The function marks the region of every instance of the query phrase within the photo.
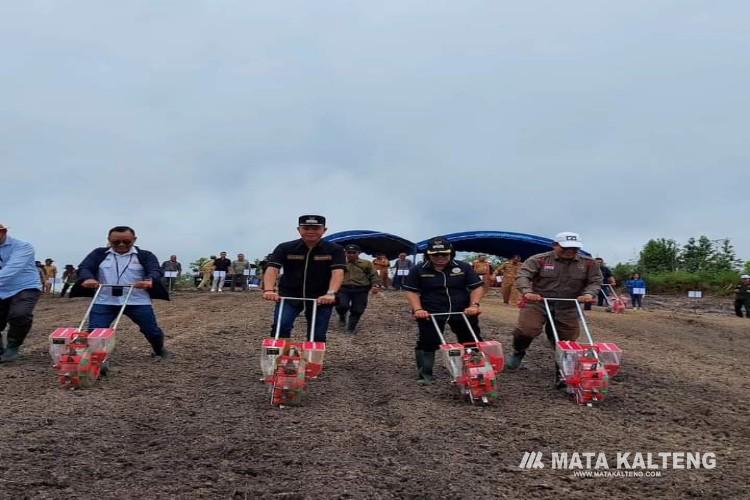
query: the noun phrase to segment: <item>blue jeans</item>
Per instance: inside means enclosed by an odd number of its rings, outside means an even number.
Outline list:
[[[151,345],[155,354],[159,355],[163,353],[164,337],[163,332],[157,323],[152,305],[130,305],[125,307],[124,315],[126,316],[139,326],[140,330]],[[109,328],[119,312],[120,306],[115,305],[95,304],[92,309],[89,318],[89,329],[102,328]]]
[[[300,313],[305,309],[305,316],[308,322],[307,332],[305,340],[309,340],[310,332],[310,327],[313,305],[308,301],[285,300],[280,325],[281,323],[279,338],[289,338],[294,325],[295,320]],[[316,315],[314,341],[319,342],[326,342],[326,334],[333,308],[332,304],[327,306],[318,306]],[[275,335],[277,318],[278,319],[280,303],[277,303],[274,309],[274,319],[271,333],[271,337]]]

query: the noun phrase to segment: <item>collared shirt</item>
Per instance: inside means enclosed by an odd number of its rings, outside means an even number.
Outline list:
[[[572,299],[584,294],[596,296],[601,288],[603,278],[598,265],[593,259],[579,255],[572,259],[564,259],[557,256],[554,251],[550,251],[532,256],[525,261],[518,273],[515,283],[516,288],[523,294],[528,293],[536,293],[548,298],[565,298]]]
[[[231,263],[231,269],[233,273],[238,275],[242,275],[244,270],[250,270],[250,263],[247,259],[240,261],[241,260],[236,260]]]
[[[523,263],[519,262],[508,261],[504,263],[497,269],[496,274],[502,275],[505,281],[506,277],[511,283],[515,279]]]
[[[393,267],[397,270],[405,270],[410,269],[414,266],[413,265],[411,260],[407,258],[402,261],[403,260],[398,259],[396,260]]]
[[[231,264],[231,260],[227,258],[223,258],[219,257],[219,258],[214,259],[213,263],[214,267],[214,271],[220,271],[225,272],[229,271]]]
[[[406,277],[402,285],[405,290],[420,294],[421,303],[423,308],[431,313],[454,312],[461,312],[470,305],[470,290],[483,286],[483,281],[476,273],[470,264],[462,261],[453,260],[441,271],[437,271],[429,260],[413,268]]]
[[[282,296],[317,298],[326,294],[333,270],[346,268],[346,259],[344,250],[340,245],[323,240],[319,241],[317,245],[309,249],[301,238],[300,239],[282,243],[275,248],[267,263],[267,267],[272,267],[283,270],[279,283],[279,291]]]
[[[35,254],[33,246],[29,243],[6,236],[5,242],[0,245],[0,299],[5,299],[27,289],[42,289],[40,281],[40,275],[35,263]]]
[[[750,299],[750,285],[746,285],[742,283],[736,285],[735,290],[735,299],[744,301]]]
[[[51,264],[49,265],[44,265],[44,269],[47,279],[49,279],[56,278],[58,270],[57,270],[56,266],[55,266]]]
[[[379,282],[378,277],[371,262],[363,259],[357,259],[356,261],[352,262],[347,261],[347,264],[342,285],[348,287],[366,287],[370,288]]]
[[[145,272],[137,257],[138,250],[132,246],[129,251],[123,254],[116,253],[113,249],[109,249],[105,258],[99,266],[98,281],[103,284],[132,284],[145,278]],[[123,288],[121,296],[112,296],[112,287],[104,287],[101,291],[97,300],[97,304],[114,305],[122,305],[128,292],[128,288]],[[127,305],[150,305],[152,302],[147,290],[134,288]]]
[[[180,262],[174,261],[170,260],[164,261],[161,266],[162,271],[167,271],[171,272],[178,271],[178,276],[181,275],[182,268]]]

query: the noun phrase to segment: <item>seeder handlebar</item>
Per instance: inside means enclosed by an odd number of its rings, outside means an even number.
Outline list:
[[[430,313],[430,318],[434,326],[442,345],[447,344],[447,343],[437,322],[436,316],[442,316],[461,315],[465,322],[475,342],[480,342],[475,332],[468,319],[467,315],[463,312],[449,312],[447,313]]]
[[[575,304],[579,319],[582,325],[590,344],[594,344],[585,316],[581,308],[580,303],[577,299],[555,298],[545,298],[543,300],[548,319],[550,325],[556,342],[560,341],[550,306],[550,302],[574,302]]]
[[[124,312],[135,285],[133,284],[100,284],[97,285],[97,290],[88,307],[79,326],[78,331],[82,331],[85,324],[89,317],[91,311],[102,289],[106,287],[115,287],[128,288],[128,291],[122,304],[114,323],[111,328],[116,329]]]
[[[312,315],[310,322],[310,342],[314,342],[315,327],[318,303],[317,305],[317,299],[313,298],[285,297],[279,297],[279,308],[276,320],[276,326],[274,336],[275,341],[279,339],[281,324],[281,320],[284,304],[286,300],[311,301],[313,305]]]

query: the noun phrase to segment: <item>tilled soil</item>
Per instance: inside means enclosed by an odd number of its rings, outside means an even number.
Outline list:
[[[664,310],[630,311],[620,316],[596,310],[588,314],[596,339],[617,342],[625,352],[624,365],[604,403],[594,407],[579,407],[553,387],[552,351],[542,337],[531,346],[524,369],[499,375],[499,399],[489,407],[473,407],[456,396],[442,367],[435,385],[420,388],[416,383],[413,350],[416,329],[400,292],[389,292],[373,298],[356,336],[346,336],[332,318],[324,372],[320,379],[312,382],[304,408],[272,408],[266,386],[259,382],[259,347],[270,328],[272,305],[261,300],[257,292],[216,294],[180,293],[170,303],[156,303],[158,317],[178,358],[170,362],[152,361],[146,341],[126,318],[120,327],[112,374],[90,389],[73,391],[58,387],[47,353],[47,335],[56,327],[75,326],[87,304],[82,299],[43,299],[37,307],[34,326],[20,362],[0,366],[0,498],[213,498],[234,499],[277,498],[645,498],[748,498],[750,384],[746,374],[750,348],[750,319]],[[663,470],[660,477],[578,478],[568,470],[552,470],[548,458],[552,452],[605,452],[613,469],[617,452],[714,452],[718,465],[710,470]],[[484,300],[483,336],[502,341],[508,356],[517,309],[501,304],[495,295]],[[528,470],[518,467],[525,452],[543,452],[545,468]]]

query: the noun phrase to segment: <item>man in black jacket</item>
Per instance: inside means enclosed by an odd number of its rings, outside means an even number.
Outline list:
[[[99,284],[116,285],[133,285],[133,290],[125,308],[124,314],[137,324],[153,349],[153,356],[166,359],[174,356],[164,348],[164,335],[157,323],[152,304],[152,299],[169,300],[169,294],[161,282],[162,272],[156,256],[152,253],[134,246],[137,238],[133,229],[126,226],[117,226],[110,230],[108,235],[109,247],[96,248],[79,264],[78,281],[72,290],[70,296],[93,296]],[[91,311],[89,318],[89,329],[108,328],[117,316],[129,289],[123,286],[113,286],[102,289]]]
[[[282,296],[289,297],[315,299],[319,307],[316,314],[314,341],[325,342],[327,330],[337,294],[342,283],[346,266],[345,254],[342,247],[322,239],[327,229],[325,217],[318,215],[304,215],[299,217],[298,230],[301,238],[279,244],[269,257],[263,279],[263,299],[278,302]],[[289,338],[296,317],[304,310],[309,325],[312,319],[312,308],[308,301],[286,301],[280,321],[280,337]],[[279,314],[278,303],[274,312],[274,332]],[[282,268],[283,270],[278,285],[278,291],[275,284]]]

